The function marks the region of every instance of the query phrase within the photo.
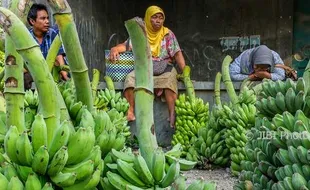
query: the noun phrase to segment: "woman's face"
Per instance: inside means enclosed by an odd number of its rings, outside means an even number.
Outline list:
[[[151,17],[151,24],[154,30],[156,31],[160,30],[163,25],[164,19],[164,18],[163,14],[159,13],[155,14]]]
[[[254,70],[255,72],[260,71],[265,71],[270,72],[270,65],[264,64],[254,64]]]

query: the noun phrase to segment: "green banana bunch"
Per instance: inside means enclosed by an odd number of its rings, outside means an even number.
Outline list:
[[[36,109],[33,109],[29,107],[25,107],[24,115],[25,121],[25,127],[26,129],[30,129],[35,117],[36,113],[37,113]]]
[[[38,114],[36,115],[31,127],[31,142],[34,154],[40,147],[44,145],[46,146],[47,144],[47,131],[46,124],[45,122],[42,114]]]
[[[36,110],[38,106],[39,102],[38,94],[37,90],[31,91],[33,90],[27,90],[26,92],[25,90],[24,101],[24,106],[27,107],[31,107],[29,108],[34,109]]]
[[[23,166],[30,166],[32,165],[33,153],[33,149],[30,141],[28,137],[28,135],[26,131],[25,130],[22,134],[17,137],[15,147],[16,145],[16,156],[18,160],[18,163]]]
[[[25,190],[41,190],[42,186],[41,187],[41,182],[37,175],[34,173],[30,173],[28,176],[28,177],[25,183]]]
[[[107,111],[114,108],[115,109],[119,112],[126,114],[129,107],[129,105],[128,101],[124,98],[122,97],[121,92],[117,92],[117,94],[114,89],[110,89],[106,88],[103,90],[101,90],[97,91],[96,96],[94,99],[94,106],[98,109]]]
[[[255,127],[250,130],[251,138],[245,146],[245,159],[241,163],[241,171],[239,176],[240,182],[236,185],[236,189],[244,189],[246,184],[248,181],[252,184],[253,188],[266,189],[309,189],[308,181],[310,180],[310,171],[308,151],[310,139],[309,130],[309,125],[310,121],[303,111],[298,110],[292,114],[292,113],[285,111],[280,114],[276,114],[270,121],[267,117],[261,118],[257,117]],[[300,86],[295,85],[294,89],[300,89]],[[292,88],[291,84],[288,89]]]
[[[185,94],[181,94],[178,98],[175,103],[175,108],[177,116],[176,117],[176,131],[171,142],[172,145],[181,144],[184,151],[187,151],[191,145],[191,140],[193,137],[197,137],[199,128],[206,127],[209,116],[209,104],[204,102],[201,98],[195,98],[191,100]]]
[[[309,95],[305,91],[305,82],[303,78],[300,78],[295,82],[288,78],[285,82],[279,81],[265,80],[262,84],[262,90],[260,93],[260,99],[256,103],[257,108],[260,114],[268,117],[272,117],[276,114],[281,114],[285,111],[289,111],[292,115],[298,110],[303,110],[308,116],[310,113],[310,108],[306,100],[310,99]]]
[[[92,150],[95,144],[96,138],[95,140],[95,135],[92,127],[79,127],[79,128],[70,138],[67,145],[68,149],[68,157],[67,164],[77,164],[84,160],[90,153]]]
[[[198,132],[198,139],[195,141],[194,146],[199,155],[203,157],[202,162],[202,166],[203,168],[207,168],[211,165],[210,164],[223,166],[227,165],[227,164],[229,160],[229,150],[227,146],[225,145],[225,141],[224,136],[226,129],[222,129],[222,130],[217,132],[212,128],[207,127],[209,128],[200,128]],[[210,119],[209,125],[210,123],[215,120]]]
[[[244,86],[238,97],[238,102],[240,103],[251,104],[255,104],[256,100],[256,95],[254,91],[254,90],[249,89],[247,86]]]
[[[188,186],[186,190],[215,190],[217,189],[216,184],[215,182],[207,182],[202,179],[204,178],[199,179],[194,181]]]
[[[100,183],[102,188],[113,187],[116,189],[133,189],[160,188],[165,188],[170,186],[178,177],[180,173],[180,168],[181,166],[178,159],[171,157],[171,164],[165,168],[166,164],[166,156],[162,149],[159,148],[154,151],[152,159],[152,162],[149,167],[146,162],[142,156],[138,153],[133,154],[129,151],[123,152],[112,149],[111,153],[112,155],[108,165],[105,161],[105,163],[111,170],[106,172],[107,178],[103,178]]]

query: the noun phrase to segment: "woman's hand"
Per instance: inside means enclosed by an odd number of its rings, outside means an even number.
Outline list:
[[[119,52],[117,48],[118,47],[113,47],[112,49],[111,47],[110,54],[110,60],[113,62],[117,61],[119,58]]]
[[[252,81],[255,81],[259,79],[257,76],[256,77],[254,73],[253,73],[249,75],[249,79]]]
[[[261,79],[266,78],[270,79],[271,78],[271,74],[267,71],[256,71],[254,74],[256,77]]]

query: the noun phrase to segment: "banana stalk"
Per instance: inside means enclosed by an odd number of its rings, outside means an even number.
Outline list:
[[[182,77],[184,84],[185,85],[187,94],[190,100],[196,99],[195,98],[195,92],[193,84],[191,80],[190,79],[190,74],[191,70],[189,66],[185,66],[184,70],[183,71]]]
[[[100,74],[99,70],[95,69],[93,69],[93,75],[91,85],[92,91],[92,95],[94,99],[96,97],[97,89],[100,78]]]
[[[215,82],[214,97],[215,95],[215,104],[218,106],[222,106],[221,102],[220,93],[220,87],[222,74],[219,71],[216,75]]]
[[[5,87],[4,92],[6,104],[6,125],[8,129],[11,126],[16,126],[19,132],[21,133],[25,130],[24,113],[24,95],[23,64],[23,60],[22,56],[17,53],[14,45],[10,36],[8,34],[5,39],[5,51],[6,55],[5,66]]]
[[[104,79],[106,83],[107,88],[110,90],[115,90],[113,81],[112,81],[111,77],[107,76],[105,76]]]
[[[59,35],[57,35],[54,39],[48,52],[46,59],[47,64],[50,71],[51,72],[52,72],[57,55],[62,44],[61,40],[60,39]]]
[[[142,155],[146,161],[149,167],[151,166],[152,158],[153,153],[158,146],[156,138],[153,113],[153,103],[154,99],[153,90],[153,69],[152,64],[150,47],[148,43],[146,35],[145,26],[141,18],[134,18],[126,21],[125,26],[127,30],[132,41],[133,51],[135,62],[135,109],[137,132],[137,136],[139,143],[140,150]]]
[[[76,89],[76,93],[77,101],[81,101],[85,105],[87,105],[88,110],[91,111],[93,110],[93,100],[91,88],[90,81],[88,74],[88,69],[84,59],[83,52],[81,47],[80,42],[74,21],[70,6],[66,0],[49,0],[48,2],[54,13],[54,17],[58,25],[59,29],[63,42],[64,47],[66,51],[66,55],[68,59],[69,64],[72,76]]]
[[[310,84],[310,59],[307,65],[303,74],[303,76],[305,83],[305,93],[310,94],[310,86],[309,88]]]
[[[5,87],[4,92],[6,103],[6,124],[8,129],[11,125],[16,126],[19,132],[23,132],[25,128],[24,121],[24,88],[23,71],[24,67],[23,66],[24,62],[22,56],[17,53],[15,46],[10,36],[11,35],[6,34],[5,41]],[[22,1],[16,0],[12,0],[7,6],[8,10],[9,9],[20,18],[25,25],[27,22],[27,14],[32,3],[30,0]]]
[[[18,52],[23,58],[26,62],[29,70],[34,79],[34,81],[39,92],[39,100],[41,107],[40,113],[43,115],[46,123],[48,134],[48,145],[51,141],[56,127],[59,123],[59,114],[57,97],[56,88],[57,88],[48,69],[46,62],[37,43],[35,41],[26,27],[17,16],[6,8],[0,7],[0,24],[4,29],[6,33],[10,36],[13,41]]]
[[[238,96],[237,96],[232,82],[230,77],[229,70],[229,66],[232,60],[232,59],[228,54],[224,59],[222,65],[222,69],[223,81],[225,84],[227,91],[228,94],[231,101],[234,105],[238,103]]]

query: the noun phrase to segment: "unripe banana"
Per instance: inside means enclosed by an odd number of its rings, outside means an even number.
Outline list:
[[[112,157],[115,162],[118,160],[116,159],[120,159],[128,163],[133,163],[135,158],[133,154],[125,152],[118,151],[114,149],[112,149],[110,153]]]
[[[75,165],[71,165],[70,167],[64,167],[64,170],[63,168],[62,173],[76,173],[76,180],[79,181],[83,180],[89,177],[90,177],[94,170],[94,162],[91,160],[86,160],[86,161],[79,163]]]
[[[159,146],[154,152],[152,159],[152,174],[156,182],[160,182],[163,179],[165,171],[165,156],[163,151]]]
[[[45,173],[46,173],[49,161],[49,154],[46,146],[43,145],[38,149],[33,158],[32,164],[32,168],[34,172],[39,173],[37,174],[45,175]]]
[[[9,183],[9,182],[5,176],[0,172],[0,187],[4,189],[5,190],[6,190]]]
[[[76,179],[76,173],[72,172],[73,173],[65,173],[59,172],[57,175],[49,177],[51,178],[51,179],[57,186],[62,187],[67,187],[71,186],[75,183]]]
[[[47,145],[47,131],[46,124],[45,122],[42,114],[37,114],[32,124],[31,131],[31,136],[33,150],[34,154],[42,145]]]
[[[107,171],[107,177],[109,181],[115,188],[120,190],[121,189],[126,189],[126,185],[132,185],[122,177],[119,175],[115,173],[113,173],[109,171],[108,173]]]
[[[107,115],[106,111],[100,110],[99,111],[94,117],[95,123],[95,134],[96,138],[102,133],[105,128],[106,130],[106,125],[109,123],[111,123],[111,121],[108,114]]]
[[[85,105],[83,105],[80,110],[79,110],[75,119],[76,126],[78,123],[79,125],[82,119],[82,115],[85,109],[87,109],[87,106]]]
[[[60,172],[64,167],[66,165],[68,158],[68,154],[67,147],[64,146],[58,150],[52,159],[48,167],[48,168],[47,172],[49,176],[54,176]]]
[[[18,174],[16,170],[11,163],[5,162],[4,162],[1,167],[3,168],[3,174],[7,179],[10,183],[10,181],[13,176],[17,176]]]
[[[16,154],[16,143],[19,136],[19,133],[16,126],[11,126],[5,137],[4,143],[5,151],[9,158],[15,163],[19,164],[19,161]]]
[[[86,158],[90,153],[95,144],[95,136],[92,127],[88,127],[84,128],[85,127],[80,127],[76,133],[71,137],[68,143],[68,164],[76,164],[80,162]]]
[[[15,168],[19,178],[23,183],[26,182],[27,178],[28,178],[29,174],[34,173],[31,167],[25,166],[16,165],[14,166]]]
[[[26,182],[25,183],[25,190],[41,190],[42,186],[41,188],[41,183],[39,179],[35,173],[30,173],[32,174],[29,174]]]
[[[71,104],[69,111],[69,113],[72,118],[76,118],[77,115],[80,109],[82,108],[83,104],[80,100],[79,102],[74,102],[76,103]]]
[[[70,134],[69,121],[65,120],[64,120],[60,126],[60,127],[57,128],[55,132],[52,140],[49,146],[48,150],[50,157],[50,159],[52,159],[56,152],[63,146],[67,146],[67,144],[69,140]]]
[[[113,148],[116,150],[120,150],[124,148],[126,140],[126,137],[124,135],[120,134],[118,134],[116,139],[115,139],[114,143],[112,147]]]
[[[130,165],[126,162],[120,159],[118,159],[117,162],[117,169],[119,173],[120,173],[122,177],[132,184],[137,186],[142,187],[146,185],[140,180],[139,175],[132,167],[131,165]]]
[[[27,166],[31,166],[33,157],[33,152],[31,143],[28,137],[28,135],[26,131],[25,131],[17,138],[16,145],[16,155],[19,161],[20,165]]]
[[[93,117],[91,113],[86,109],[84,109],[81,118],[82,116],[81,121],[79,125],[81,127],[92,127],[94,130],[95,126],[95,122]]]
[[[186,184],[185,179],[186,179],[185,177],[180,175],[175,181],[172,186],[171,189],[172,190],[186,190]]]
[[[51,183],[50,182],[46,182],[42,189],[40,190],[54,190],[54,189]]]
[[[94,163],[94,168],[95,168],[100,164],[101,160],[101,150],[99,146],[97,144],[96,147],[95,145],[89,155],[85,160],[92,160]]]
[[[146,162],[142,156],[138,154],[136,155],[135,156],[134,163],[134,167],[139,175],[141,179],[145,184],[150,185],[154,185],[154,179],[151,173],[151,172],[148,167]]]
[[[25,126],[26,129],[30,129],[32,124],[34,120],[35,114],[35,110],[33,110],[29,107],[26,107],[24,112]]]
[[[86,185],[83,187],[86,189],[92,189],[96,187],[99,183],[100,181],[100,177],[101,171],[100,169],[96,169],[94,173],[92,175],[90,179]]]
[[[9,182],[7,189],[8,190],[24,190],[24,186],[22,182],[21,182],[17,176],[13,176]]]
[[[168,170],[166,175],[165,175],[163,179],[160,183],[161,187],[165,188],[166,187],[170,186],[176,179],[179,175],[180,171],[180,165],[178,161],[174,161],[173,164],[171,164]]]
[[[189,185],[187,189],[188,190],[203,190],[204,184],[203,180],[201,178],[200,180],[196,180]]]

